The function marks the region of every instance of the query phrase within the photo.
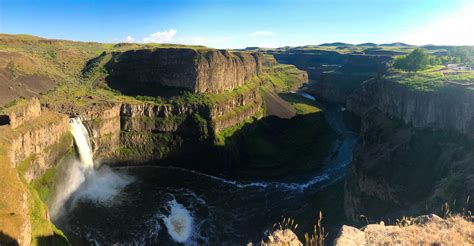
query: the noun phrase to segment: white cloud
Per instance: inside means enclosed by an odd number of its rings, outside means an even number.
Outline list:
[[[135,38],[133,38],[133,37],[129,35],[129,36],[126,37],[124,41],[126,43],[131,43],[135,42]]]
[[[405,35],[402,40],[408,43],[420,45],[425,44],[463,45],[474,45],[474,4],[470,4],[458,11],[440,18],[424,26]]]
[[[249,35],[254,36],[260,37],[265,36],[270,36],[274,34],[273,32],[269,31],[256,31],[252,33]]]
[[[157,32],[149,35],[148,37],[144,37],[142,40],[143,43],[171,43],[174,41],[173,39],[177,32],[178,31],[174,29],[170,29],[161,32]]]

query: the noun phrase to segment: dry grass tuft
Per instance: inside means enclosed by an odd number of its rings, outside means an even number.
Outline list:
[[[325,232],[325,228],[322,225],[323,215],[324,214],[320,211],[318,219],[316,224],[314,225],[312,234],[305,233],[305,245],[308,246],[324,246],[325,239],[326,239],[328,234]]]

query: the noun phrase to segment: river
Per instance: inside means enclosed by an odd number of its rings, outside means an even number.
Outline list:
[[[100,203],[84,200],[78,201],[76,207],[60,220],[60,227],[73,238],[98,245],[178,245],[182,242],[186,245],[217,245],[244,245],[249,242],[259,242],[274,222],[278,222],[282,216],[291,216],[299,219],[301,224],[309,224],[313,221],[300,221],[312,219],[317,212],[310,204],[315,194],[344,177],[347,165],[352,161],[352,152],[357,140],[357,135],[346,128],[342,115],[343,107],[336,105],[330,105],[325,108],[325,119],[340,136],[334,143],[331,152],[325,160],[323,169],[315,173],[310,173],[278,182],[263,182],[243,183],[190,170],[174,167],[155,166],[125,167],[114,169],[114,171],[126,176],[133,177],[134,181],[127,186],[109,203]]]

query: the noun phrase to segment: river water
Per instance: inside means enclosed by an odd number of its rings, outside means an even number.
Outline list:
[[[150,166],[119,168],[113,170],[119,175],[132,177],[134,181],[129,184],[109,203],[99,203],[85,199],[79,200],[74,208],[61,218],[59,225],[69,236],[83,243],[101,245],[181,245],[244,245],[249,242],[259,242],[274,222],[278,222],[282,216],[300,217],[300,223],[308,224],[313,222],[303,220],[315,217],[307,215],[320,213],[310,206],[314,194],[344,177],[347,165],[352,161],[352,152],[357,140],[357,135],[346,128],[342,116],[343,108],[337,105],[331,105],[325,108],[325,119],[339,135],[325,161],[323,169],[315,173],[311,173],[277,182],[264,182],[242,183],[190,170],[174,167]]]

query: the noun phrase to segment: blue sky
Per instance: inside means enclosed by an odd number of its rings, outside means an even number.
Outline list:
[[[382,43],[399,41],[415,44],[449,44],[454,45],[467,44],[474,45],[474,1],[469,0],[301,0],[233,1],[229,0],[213,1],[185,1],[93,0],[76,1],[72,0],[0,0],[0,33],[25,33],[50,38],[105,42],[156,42],[198,44],[219,48],[240,48],[250,46],[278,47],[287,45],[294,46],[338,41],[353,43],[371,42]]]

